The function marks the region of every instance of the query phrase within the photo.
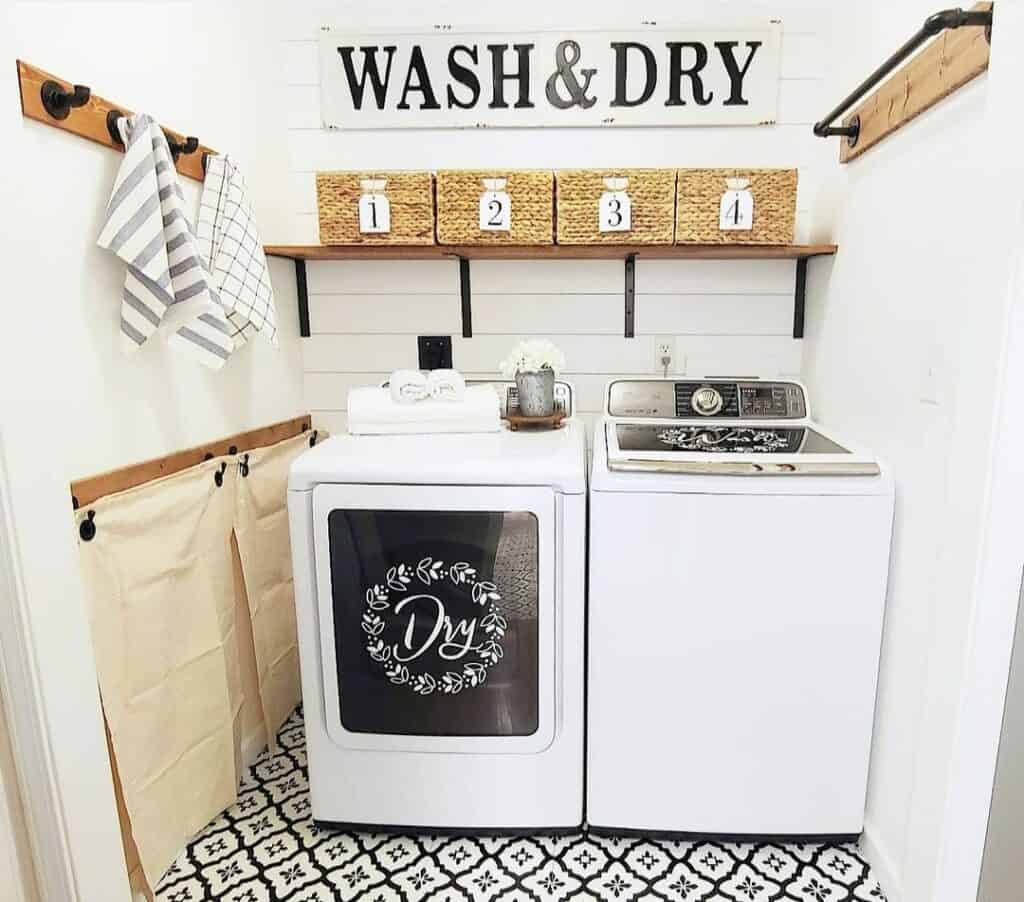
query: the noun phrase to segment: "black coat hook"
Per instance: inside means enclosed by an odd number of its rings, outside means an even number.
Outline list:
[[[78,108],[83,106],[90,100],[91,92],[89,87],[82,85],[74,85],[71,91],[66,91],[58,82],[51,80],[46,80],[42,85],[40,89],[41,102],[49,115],[55,119],[62,120],[68,117],[72,108]]]
[[[125,118],[125,114],[121,111],[116,109],[112,109],[108,111],[106,118],[106,125],[109,136],[114,143],[119,146],[124,147],[124,143],[118,125],[121,119]]]
[[[309,440],[309,447],[314,447],[318,440],[318,430],[314,430]]]
[[[87,513],[87,518],[81,521],[79,528],[79,533],[82,540],[88,542],[92,540],[96,534],[96,526],[94,522],[95,511],[90,509]]]
[[[175,162],[182,155],[188,155],[194,153],[198,150],[199,144],[198,138],[191,136],[186,137],[184,142],[178,142],[173,139],[165,132],[172,158]]]
[[[247,452],[239,465],[239,472],[242,477],[247,477],[249,473],[249,455]]]
[[[224,474],[228,465],[224,462],[222,462],[219,469],[214,474],[214,480],[217,487],[221,487],[223,483]]]

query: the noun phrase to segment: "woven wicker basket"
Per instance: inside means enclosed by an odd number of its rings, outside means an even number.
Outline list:
[[[437,236],[439,245],[484,245],[497,244],[520,245],[553,245],[553,175],[551,171],[531,170],[445,170],[437,172]],[[480,230],[479,205],[481,196],[486,190],[483,179],[505,179],[504,192],[508,194],[511,204],[510,230],[501,232]]]
[[[556,177],[557,219],[557,243],[567,245],[594,244],[672,244],[674,235],[676,174],[674,170],[654,169],[588,170],[558,170]],[[599,207],[601,195],[609,189],[605,179],[626,179],[625,191],[629,197],[631,208],[631,229],[627,231],[601,232],[599,226]]]
[[[320,242],[326,245],[434,245],[434,203],[432,174],[427,172],[318,172],[316,179]],[[381,180],[385,182],[382,192],[390,202],[391,231],[387,233],[361,233],[359,218],[359,200],[363,193],[362,180]]]
[[[677,244],[791,244],[794,239],[796,211],[797,170],[775,169],[682,169],[678,171],[675,240]],[[726,178],[747,178],[754,202],[753,229],[732,231],[719,229],[720,201],[727,188]]]

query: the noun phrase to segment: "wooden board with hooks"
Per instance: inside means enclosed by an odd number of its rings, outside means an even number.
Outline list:
[[[70,486],[73,504],[76,508],[83,507],[104,496],[127,490],[151,481],[174,474],[211,458],[242,453],[260,447],[265,447],[301,434],[311,429],[311,417],[307,414],[302,416],[245,432],[115,470],[73,481]],[[315,431],[310,433],[312,438],[316,435]]]
[[[76,85],[18,59],[17,66],[23,116],[58,128],[119,151],[123,151],[121,144],[115,141],[109,132],[107,118],[111,110],[133,116],[133,110],[105,99],[84,86]],[[179,174],[202,182],[204,177],[203,160],[205,154],[216,154],[214,150],[197,142],[195,152],[181,153],[176,160],[176,167]],[[47,108],[44,87],[53,90],[47,83],[54,83],[71,96],[55,116]],[[184,145],[190,140],[186,135],[164,127],[169,142]]]

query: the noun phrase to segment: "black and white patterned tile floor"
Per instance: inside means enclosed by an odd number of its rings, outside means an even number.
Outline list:
[[[157,902],[459,902],[654,902],[776,902],[884,902],[885,896],[854,845],[691,842],[581,836],[496,838],[378,835],[319,831],[311,822],[301,710],[296,712],[280,732],[278,754],[265,753],[245,775],[237,804],[211,823],[179,856],[156,891]]]

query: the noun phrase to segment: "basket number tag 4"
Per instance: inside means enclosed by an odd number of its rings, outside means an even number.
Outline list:
[[[479,227],[481,231],[506,232],[511,231],[511,200],[509,196],[504,190],[506,183],[506,179],[484,179],[484,185],[486,189],[481,195],[479,205]]]
[[[606,178],[604,182],[607,189],[600,197],[599,208],[599,232],[623,232],[631,230],[631,201],[625,190],[627,179],[623,178]]]
[[[374,234],[389,233],[391,229],[390,210],[390,203],[388,199],[382,192],[385,184],[385,180],[368,180],[360,182],[364,193],[359,198],[359,224],[360,232],[366,234]]]
[[[732,230],[751,230],[753,225],[754,201],[752,194],[748,189],[749,183],[748,179],[730,178],[726,180],[728,190],[722,195],[720,206],[720,216],[719,229],[723,231]]]

